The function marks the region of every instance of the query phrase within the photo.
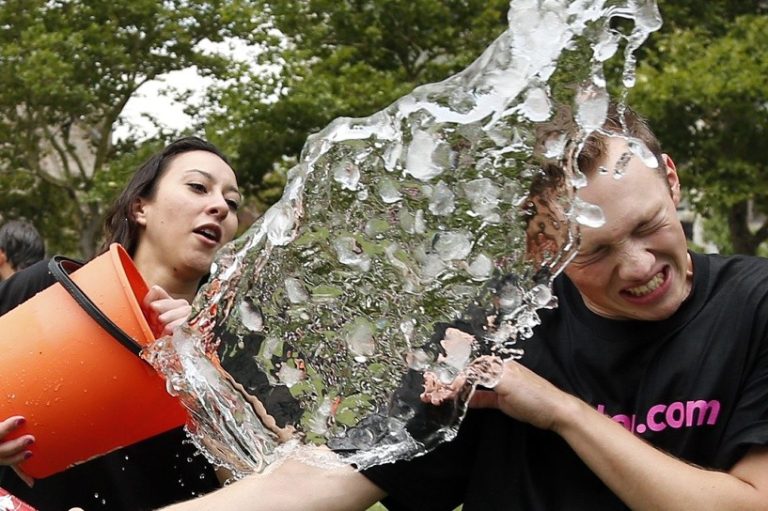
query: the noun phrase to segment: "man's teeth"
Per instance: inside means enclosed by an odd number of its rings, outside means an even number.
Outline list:
[[[642,296],[652,292],[656,289],[663,283],[664,279],[663,272],[659,272],[647,283],[643,285],[627,289],[627,291],[634,296]]]

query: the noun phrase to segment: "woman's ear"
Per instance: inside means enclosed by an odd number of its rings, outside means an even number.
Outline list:
[[[662,154],[662,158],[665,169],[664,169],[667,182],[675,205],[679,204],[681,197],[681,190],[680,183],[675,164],[671,157],[667,154]]]
[[[147,214],[147,202],[141,197],[135,198],[131,208],[131,213],[137,225],[146,226],[147,220],[146,216]]]

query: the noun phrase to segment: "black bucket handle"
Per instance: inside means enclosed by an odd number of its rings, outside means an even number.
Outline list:
[[[69,273],[83,266],[84,263],[61,255],[51,257],[48,266],[49,270],[55,279],[61,284],[88,315],[93,319],[106,331],[114,338],[139,358],[142,347],[130,336],[105,315],[99,308],[70,277]]]

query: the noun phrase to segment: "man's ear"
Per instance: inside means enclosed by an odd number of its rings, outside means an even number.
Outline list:
[[[2,266],[6,264],[8,262],[6,253],[5,252],[3,249],[0,249],[0,266]]]
[[[680,183],[675,164],[671,157],[666,154],[661,154],[665,169],[665,174],[672,198],[676,206],[679,205],[681,198],[681,190]]]
[[[131,213],[137,225],[146,226],[147,220],[147,202],[141,197],[135,198],[131,208]]]

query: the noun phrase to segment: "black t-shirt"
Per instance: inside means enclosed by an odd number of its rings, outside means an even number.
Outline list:
[[[0,315],[4,314],[51,285],[55,283],[55,280],[48,270],[48,260],[42,260],[22,270],[16,272],[7,279],[0,282]]]
[[[691,295],[671,318],[658,322],[608,320],[588,311],[575,287],[564,275],[557,278],[554,287],[561,307],[540,313],[542,321],[531,340],[524,342],[525,354],[521,362],[566,391],[579,397],[649,442],[672,455],[704,467],[727,470],[744,455],[750,445],[768,445],[768,260],[751,257],[725,257],[693,254],[694,283]],[[374,467],[363,473],[390,495],[385,502],[390,510],[451,510],[463,501],[465,511],[519,510],[526,511],[559,509],[582,510],[626,509],[625,505],[599,480],[558,435],[518,422],[495,410],[469,411],[456,439],[417,459]]]
[[[41,511],[64,511],[76,506],[89,510],[132,511],[150,510],[207,493],[220,487],[213,468],[188,440],[182,428],[178,428],[113,452],[35,482],[34,488],[29,488],[11,469],[0,470],[0,486]],[[4,314],[54,283],[55,279],[48,271],[46,260],[16,273],[0,284],[0,314]]]

